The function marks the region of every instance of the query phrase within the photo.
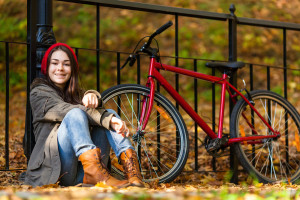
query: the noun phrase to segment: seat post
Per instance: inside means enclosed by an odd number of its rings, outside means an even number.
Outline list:
[[[227,86],[226,82],[224,82],[222,83],[221,98],[220,104],[219,121],[218,138],[222,138],[223,127],[224,113],[225,104],[226,90],[226,86]],[[224,72],[221,79],[226,80],[228,76],[226,72]]]

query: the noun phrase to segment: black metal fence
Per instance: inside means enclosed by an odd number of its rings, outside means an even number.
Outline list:
[[[80,57],[80,51],[91,51],[96,53],[96,88],[100,92],[100,54],[107,53],[115,54],[117,61],[117,84],[120,84],[122,75],[120,69],[122,59],[121,55],[127,54],[127,52],[113,52],[100,49],[100,7],[108,7],[129,10],[135,10],[144,12],[165,14],[174,16],[175,32],[174,42],[175,56],[170,58],[175,60],[175,65],[179,66],[180,59],[190,60],[193,64],[193,68],[196,72],[199,66],[199,62],[204,60],[197,58],[183,58],[179,56],[179,50],[180,42],[178,37],[180,28],[178,21],[180,17],[185,17],[203,19],[207,19],[227,22],[228,26],[228,61],[236,61],[238,57],[238,51],[237,38],[238,34],[237,27],[246,25],[250,26],[272,28],[282,30],[283,36],[283,42],[282,46],[283,56],[283,66],[279,67],[248,63],[246,68],[250,83],[250,90],[254,90],[255,72],[254,68],[258,67],[266,69],[267,89],[271,90],[271,69],[282,70],[284,79],[283,96],[288,99],[288,70],[300,71],[299,69],[290,69],[287,64],[287,31],[300,31],[300,24],[278,22],[238,17],[234,15],[235,9],[233,5],[230,9],[230,14],[215,13],[188,9],[131,2],[112,0],[62,0],[62,1],[79,4],[87,4],[95,6],[96,14],[96,30],[95,34],[96,40],[96,49],[90,49],[74,47],[76,54]],[[39,28],[50,29],[45,31],[51,33],[52,18],[47,20],[47,16],[42,15],[37,11],[41,6],[49,11],[48,14],[52,16],[52,2],[45,0],[28,0],[27,6],[28,14],[28,43],[14,43],[18,45],[27,45],[27,95],[31,89],[29,87],[32,80],[39,75],[39,64],[41,55],[37,55],[38,50],[42,54],[49,44],[38,41],[36,36]],[[10,44],[15,42],[4,41],[0,41],[5,47],[6,84],[5,119],[5,159],[6,161],[4,170],[10,170],[9,151],[9,105],[10,101],[9,92],[9,75],[10,63],[9,59],[10,53]],[[194,167],[193,171],[198,171],[199,161],[198,157],[200,144],[198,142],[199,132],[196,123],[194,126],[194,143],[192,144],[194,149]],[[215,85],[212,83],[212,113],[211,120],[213,131],[215,126],[216,112],[216,94]],[[199,105],[197,88],[198,83],[196,79],[194,81],[194,107],[196,111],[202,110]],[[32,129],[30,108],[27,103],[26,126],[27,133],[31,133]],[[139,58],[136,67],[136,78],[138,85],[141,81],[141,62]],[[29,158],[32,147],[32,138],[31,134],[27,134],[26,138],[27,144],[27,155]],[[231,151],[230,160],[230,167],[237,173],[237,163]],[[175,87],[178,92],[180,82],[178,73],[175,76]],[[212,171],[217,171],[216,166],[216,159],[212,157]],[[237,85],[237,76],[233,75],[230,80],[232,84]],[[237,177],[235,173],[233,182],[237,182]],[[44,17],[44,25],[39,20]],[[210,74],[214,75],[216,73],[213,69]],[[234,106],[230,103],[230,110]],[[179,109],[178,104],[175,105]]]

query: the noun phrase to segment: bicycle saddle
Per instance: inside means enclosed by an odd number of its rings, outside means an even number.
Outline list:
[[[212,68],[216,68],[222,71],[227,70],[234,71],[245,66],[245,63],[243,62],[208,62],[207,64],[206,62],[206,67]]]

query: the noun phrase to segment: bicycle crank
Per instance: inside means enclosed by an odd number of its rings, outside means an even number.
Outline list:
[[[226,137],[212,139],[211,138],[207,136],[205,139],[205,147],[207,151],[210,155],[216,155],[216,151],[217,153],[222,147],[222,146],[228,142],[228,138]]]

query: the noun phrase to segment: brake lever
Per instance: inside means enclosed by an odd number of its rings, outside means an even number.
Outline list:
[[[132,67],[136,61],[137,56],[135,55],[137,54],[130,54],[129,56],[123,65],[120,69],[122,70],[128,63],[129,61],[129,66]]]
[[[135,64],[136,60],[137,59],[136,54],[132,54],[128,57],[130,58],[129,66],[131,67]]]
[[[127,64],[130,60],[130,56],[129,56],[123,65],[120,69],[122,70]]]

